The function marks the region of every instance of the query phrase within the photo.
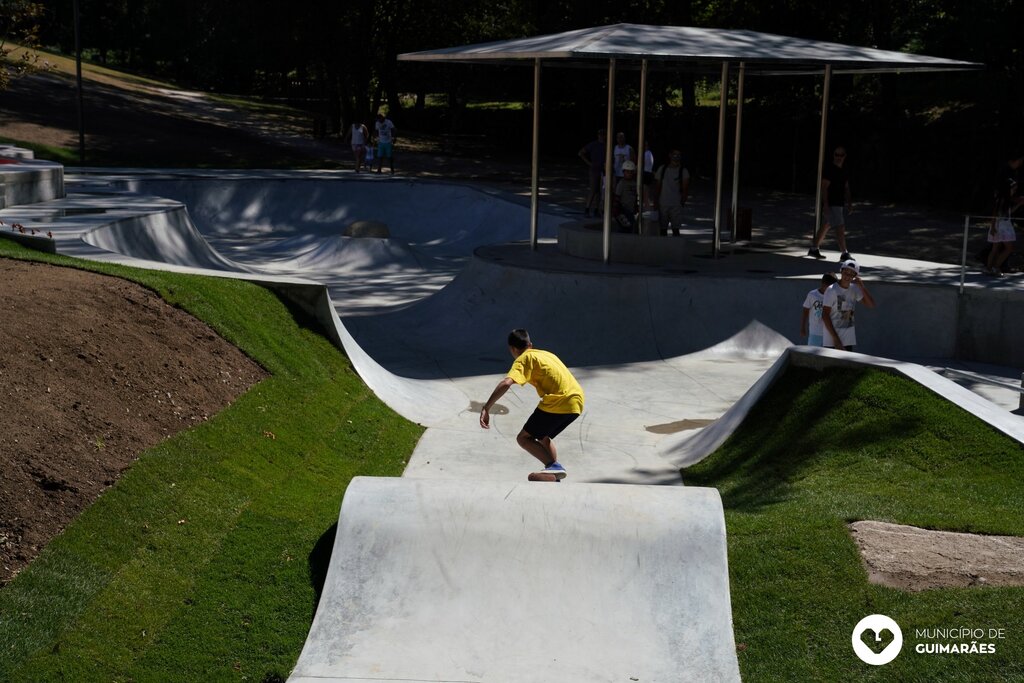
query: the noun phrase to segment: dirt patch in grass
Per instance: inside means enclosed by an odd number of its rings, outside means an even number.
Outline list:
[[[848,526],[865,562],[871,583],[912,591],[941,588],[977,586],[1024,586],[1024,537],[990,536],[929,530],[908,526],[872,521],[859,521]]]
[[[0,301],[0,494],[0,585],[8,582],[127,469],[143,450],[182,430],[209,418],[267,375],[262,368],[204,324],[139,285],[108,276],[42,264],[0,258],[0,279],[5,285]]]

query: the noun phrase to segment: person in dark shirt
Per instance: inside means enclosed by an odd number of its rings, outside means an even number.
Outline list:
[[[821,183],[823,203],[823,217],[822,224],[815,236],[812,246],[808,251],[808,255],[817,258],[824,258],[820,251],[820,247],[830,227],[835,227],[838,244],[842,252],[839,258],[841,262],[851,259],[847,246],[845,232],[846,215],[850,213],[852,206],[848,175],[844,166],[847,154],[845,148],[840,146],[834,150],[832,163],[823,169]]]
[[[606,131],[602,129],[597,132],[597,139],[588,143],[581,148],[578,155],[589,166],[589,192],[584,212],[584,216],[591,216],[591,210],[596,217],[600,203],[606,151]]]

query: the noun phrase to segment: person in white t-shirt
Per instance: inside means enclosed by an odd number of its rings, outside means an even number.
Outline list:
[[[381,173],[384,159],[387,158],[391,174],[394,174],[393,150],[393,146],[395,135],[395,127],[392,121],[383,114],[378,113],[375,128],[378,142],[377,151],[377,166],[376,173]]]
[[[854,325],[854,313],[857,303],[861,301],[871,309],[877,305],[859,275],[859,266],[853,259],[844,261],[841,265],[840,280],[828,288],[823,296],[822,320],[824,325],[823,336],[824,346],[840,350],[854,351],[857,342]]]
[[[655,192],[659,215],[660,233],[667,236],[670,226],[675,236],[679,236],[682,223],[683,208],[688,198],[690,175],[688,171],[682,164],[680,149],[672,149],[669,156],[669,163],[661,166],[655,175]]]
[[[802,311],[800,337],[807,340],[807,345],[823,347],[823,332],[824,328],[822,320],[823,302],[824,294],[828,287],[837,282],[836,276],[831,273],[827,273],[822,276],[819,286],[807,293],[803,304]]]
[[[369,142],[369,133],[367,127],[361,123],[353,123],[350,128],[346,137],[350,143],[354,158],[354,169],[356,173],[360,172],[365,162],[366,147]]]
[[[627,144],[625,134],[619,131],[616,136],[616,144],[613,149],[613,159],[614,175],[616,180],[623,178],[623,163],[627,161],[633,161],[635,164],[635,152],[631,145]]]

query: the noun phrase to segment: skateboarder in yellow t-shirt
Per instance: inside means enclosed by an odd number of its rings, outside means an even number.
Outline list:
[[[534,348],[526,329],[515,329],[508,336],[509,351],[515,360],[506,377],[499,382],[480,413],[480,426],[485,429],[490,428],[490,409],[507,391],[512,385],[529,383],[535,387],[542,400],[517,436],[517,443],[546,467],[542,472],[531,475],[531,479],[557,481],[567,476],[564,467],[558,462],[556,449],[552,440],[582,413],[585,395],[579,384],[560,359],[552,353]]]

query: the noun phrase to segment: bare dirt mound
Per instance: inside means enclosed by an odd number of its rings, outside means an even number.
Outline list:
[[[849,525],[853,537],[862,555],[872,583],[910,591],[940,588],[978,586],[1024,586],[1024,537],[991,536],[928,530],[915,527],[874,521],[860,521]]]
[[[144,449],[217,413],[268,373],[199,320],[169,305],[151,291],[125,280],[67,268],[0,258],[0,282],[5,283],[0,299],[0,520],[0,585],[7,582],[125,471]]]

